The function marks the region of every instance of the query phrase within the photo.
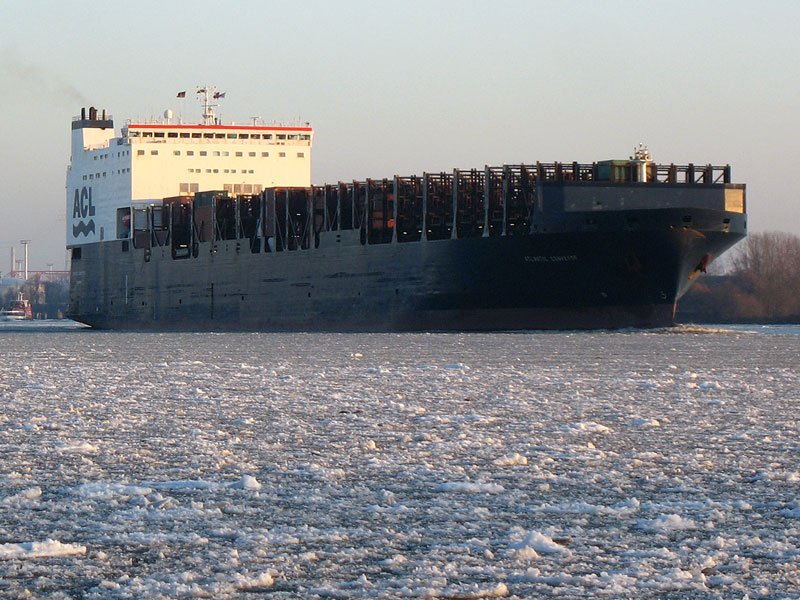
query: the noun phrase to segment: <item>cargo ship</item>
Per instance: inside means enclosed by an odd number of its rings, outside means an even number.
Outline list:
[[[67,174],[67,243],[71,256],[69,317],[99,329],[211,331],[472,331],[544,329],[645,328],[672,326],[677,301],[714,259],[746,235],[745,184],[732,183],[730,166],[657,164],[641,144],[629,158],[583,164],[575,162],[536,162],[311,185],[312,128],[309,124],[223,123],[214,112],[224,94],[208,87],[196,90],[203,109],[200,122],[187,124],[165,111],[163,120],[126,123],[117,135],[111,116],[92,107],[72,121],[71,159]]]

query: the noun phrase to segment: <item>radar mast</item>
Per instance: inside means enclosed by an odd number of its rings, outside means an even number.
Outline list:
[[[219,124],[214,110],[219,104],[212,101],[225,98],[225,92],[219,92],[215,86],[204,86],[198,88],[196,93],[200,99],[203,108],[202,117],[202,124],[207,125],[212,125]]]

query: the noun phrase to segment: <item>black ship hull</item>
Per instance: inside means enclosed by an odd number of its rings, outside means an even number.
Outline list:
[[[99,329],[218,331],[466,331],[541,329],[647,328],[672,325],[676,302],[707,264],[744,236],[746,226],[743,212],[685,207],[611,211],[601,214],[580,211],[541,216],[524,234],[428,240],[369,244],[364,238],[364,229],[319,231],[308,248],[269,253],[266,240],[248,238],[197,242],[189,259],[177,261],[169,245],[138,248],[125,239],[84,245],[77,254],[73,251],[70,317]]]

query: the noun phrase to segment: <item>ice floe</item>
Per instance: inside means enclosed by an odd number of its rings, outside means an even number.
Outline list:
[[[61,333],[53,336],[15,334],[2,340],[15,350],[0,359],[0,597],[115,599],[214,597],[338,598],[800,598],[800,536],[797,336],[686,328],[676,332],[396,335]]]
[[[57,540],[48,539],[41,542],[33,542],[11,543],[0,544],[0,560],[17,559],[28,559],[45,558],[69,556],[81,556],[86,554],[86,547],[78,544],[63,543]]]

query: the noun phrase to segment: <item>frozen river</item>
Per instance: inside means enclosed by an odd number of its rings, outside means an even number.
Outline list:
[[[0,331],[0,597],[65,598],[484,598],[495,597],[800,598],[800,327],[656,332],[426,335],[143,334],[78,331]]]

